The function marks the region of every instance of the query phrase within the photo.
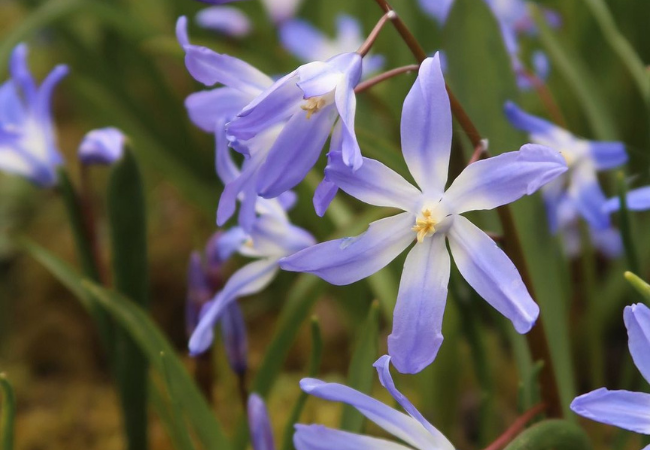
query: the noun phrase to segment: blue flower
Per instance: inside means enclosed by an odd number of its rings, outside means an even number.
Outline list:
[[[55,87],[68,72],[67,67],[62,65],[55,67],[45,79],[41,86],[37,86],[27,65],[28,47],[24,44],[20,44],[13,51],[10,62],[11,79],[0,86],[0,170],[21,176],[41,187],[51,187],[57,184],[56,168],[64,162],[57,146],[53,119],[51,115],[51,98]]]
[[[354,173],[344,164],[340,153],[330,153],[326,174],[327,180],[363,202],[378,206],[402,209],[402,213],[374,222],[361,236],[320,243],[281,260],[281,267],[286,270],[313,273],[333,284],[344,285],[360,280],[380,270],[417,240],[405,262],[394,315],[393,330],[388,342],[390,354],[397,369],[407,373],[417,373],[433,361],[442,342],[441,330],[450,272],[450,260],[446,245],[447,239],[459,271],[476,291],[494,307],[512,321],[518,333],[528,332],[538,317],[539,309],[528,293],[515,266],[495,242],[461,214],[470,211],[491,209],[507,204],[535,191],[567,170],[566,163],[557,151],[538,145],[525,145],[519,150],[468,165],[445,192],[452,139],[452,114],[438,55],[424,61],[420,68],[419,75],[404,103],[401,125],[402,151],[410,171],[420,190],[378,161],[365,158],[362,167]]]
[[[280,30],[280,38],[284,47],[296,57],[306,63],[313,61],[324,61],[338,54],[356,50],[363,44],[364,40],[361,25],[357,19],[347,15],[342,14],[337,17],[337,35],[335,39],[331,39],[318,29],[306,21],[299,19],[289,20],[282,24]],[[363,77],[367,76],[382,69],[385,61],[382,55],[365,56],[363,63]]]
[[[79,158],[82,163],[86,165],[99,164],[108,165],[112,164],[121,158],[124,152],[125,136],[119,129],[111,127],[93,130],[86,134],[80,145],[78,152]]]
[[[249,396],[247,406],[248,422],[252,446],[253,450],[275,450],[273,434],[267,408],[262,398],[258,395],[254,393]]]
[[[605,388],[601,388],[591,392],[575,398],[571,404],[571,409],[577,414],[595,421],[643,434],[650,435],[650,394],[623,390],[611,391]],[[645,379],[650,381],[650,336],[648,332],[650,328],[650,309],[641,303],[624,308],[624,319],[628,334],[628,346],[635,364]],[[646,449],[650,449],[650,445]]]
[[[262,197],[273,198],[294,187],[303,179],[316,162],[335,122],[340,116],[341,132],[340,149],[345,164],[356,170],[361,166],[362,160],[354,129],[356,102],[354,90],[360,79],[362,58],[358,53],[343,53],[323,62],[313,62],[302,66],[279,80],[240,112],[227,128],[235,149],[250,158],[260,162],[254,177],[256,181],[256,192]],[[272,146],[254,149],[243,143],[273,132],[279,125],[280,131]]]
[[[212,6],[199,12],[196,17],[196,21],[199,26],[225,34],[225,35],[239,38],[247,36],[250,32],[252,27],[251,23],[247,16],[240,10],[236,8],[227,6]]]
[[[226,232],[215,243],[214,253],[228,258],[234,251],[244,256],[257,259],[238,270],[230,277],[223,287],[202,309],[199,321],[190,338],[189,347],[191,355],[197,355],[207,350],[213,340],[213,328],[223,317],[238,298],[258,293],[271,283],[278,271],[278,260],[315,243],[314,239],[307,231],[290,223],[285,210],[290,205],[286,196],[281,199],[268,200],[260,199],[255,203],[258,215],[250,233],[245,232],[243,228],[235,227]]]
[[[626,164],[627,156],[624,144],[617,142],[607,142],[591,141],[576,137],[567,131],[545,120],[525,113],[513,103],[509,102],[505,106],[505,112],[512,125],[521,130],[528,132],[532,142],[554,148],[562,154],[567,162],[569,170],[565,176],[557,179],[543,189],[543,193],[550,225],[552,232],[558,232],[558,207],[566,194],[574,204],[576,209],[593,229],[603,230],[612,226],[608,214],[603,211],[606,198],[597,180],[597,171],[607,170]]]
[[[454,450],[453,446],[441,432],[431,425],[403,394],[397,390],[390,373],[390,356],[383,356],[375,364],[382,386],[387,389],[396,402],[405,410],[406,414],[392,408],[364,394],[346,386],[334,383],[328,383],[315,379],[303,379],[300,384],[302,389],[307,393],[326,400],[345,403],[354,407],[367,418],[389,433],[409,445],[394,443],[386,440],[328,428],[320,425],[296,425],[296,431],[294,435],[294,444],[297,450],[328,450],[332,449],[343,450],[408,450],[413,448],[420,450]]]
[[[644,187],[629,191],[626,196],[626,205],[629,211],[643,211],[650,210],[650,186],[646,186]],[[606,213],[611,213],[620,209],[620,200],[617,196],[610,199],[605,203],[603,208]]]

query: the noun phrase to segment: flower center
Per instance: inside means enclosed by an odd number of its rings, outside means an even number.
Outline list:
[[[431,210],[427,209],[423,209],[421,216],[416,219],[416,223],[411,229],[417,233],[417,239],[418,243],[422,243],[425,237],[435,234],[436,229],[435,227],[436,223],[433,219]]]
[[[313,97],[306,99],[304,103],[301,105],[301,109],[307,112],[306,118],[309,119],[311,118],[313,114],[317,113],[333,102],[334,98],[334,91],[330,92],[330,93],[320,96]]]
[[[574,164],[576,160],[576,156],[569,151],[564,151],[560,150],[560,155],[564,158],[566,163],[569,168]]]

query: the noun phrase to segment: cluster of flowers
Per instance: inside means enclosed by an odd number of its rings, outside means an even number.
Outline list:
[[[375,274],[411,246],[404,266],[388,345],[389,353],[375,363],[382,384],[408,414],[402,413],[345,386],[308,379],[301,381],[302,389],[315,396],[352,405],[371,420],[415,449],[454,449],[396,388],[390,374],[390,362],[400,373],[418,373],[433,362],[443,341],[442,325],[450,273],[450,252],[460,272],[474,290],[512,323],[518,333],[528,333],[540,314],[514,264],[489,236],[462,215],[467,212],[494,209],[542,189],[552,230],[575,234],[576,218],[583,217],[590,226],[595,245],[612,256],[621,248],[617,232],[612,228],[609,214],[620,206],[617,199],[607,200],[598,183],[595,172],[623,165],[628,160],[622,143],[585,141],[546,121],[527,114],[511,103],[505,104],[505,113],[514,126],[528,132],[532,142],[515,151],[472,163],[446,189],[452,140],[452,114],[439,53],[420,63],[418,76],[404,101],[401,123],[401,151],[417,187],[378,161],[363,156],[355,134],[356,88],[365,74],[381,67],[384,61],[349,48],[322,61],[325,50],[318,57],[275,81],[244,61],[190,43],[184,16],[177,22],[177,38],[184,51],[187,70],[198,82],[218,88],[193,94],[185,100],[190,118],[197,126],[216,137],[216,172],[225,186],[217,211],[217,225],[222,226],[237,212],[237,226],[215,236],[207,246],[205,262],[198,253],[191,256],[188,324],[190,353],[197,356],[211,347],[215,325],[220,322],[234,371],[246,370],[245,324],[236,300],[266,288],[280,269],[314,274],[333,284],[346,285]],[[23,176],[41,186],[55,186],[57,167],[62,164],[50,111],[50,100],[54,86],[68,71],[63,67],[57,67],[38,88],[26,65],[26,46],[17,46],[11,60],[11,79],[0,87],[0,169]],[[361,236],[318,243],[307,231],[292,224],[287,216],[297,197],[291,192],[314,166],[329,138],[330,146],[324,177],[313,198],[315,210],[322,217],[339,189],[367,204],[403,211],[370,224]],[[648,395],[600,390],[576,399],[572,406],[581,415],[649,434]],[[332,448],[405,449],[404,445],[319,427],[298,425],[294,443],[299,450]],[[109,128],[88,133],[78,151],[83,163],[110,163],[120,158],[125,138],[117,129]],[[650,310],[638,304],[625,310],[632,355],[645,377],[650,377],[645,356],[650,350],[647,334]],[[264,402],[252,394],[249,411],[256,449],[273,448]],[[531,23],[529,17],[498,15],[506,42]],[[221,266],[235,252],[255,259],[222,283]],[[628,193],[628,207],[633,210],[650,209],[650,187]],[[342,19],[342,34],[352,29],[356,48],[362,45],[359,30]],[[310,34],[294,22],[284,36]],[[295,51],[310,60],[313,55],[295,46]],[[236,164],[232,151],[240,153],[243,164]],[[499,2],[488,1],[496,14]]]

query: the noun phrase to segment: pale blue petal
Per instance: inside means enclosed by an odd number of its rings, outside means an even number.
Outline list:
[[[214,327],[226,308],[239,297],[250,295],[261,291],[272,281],[277,272],[277,260],[271,259],[264,259],[247,264],[232,275],[221,292],[216,295],[202,314],[201,318],[189,341],[189,350],[191,355],[199,355],[208,349],[214,338]]]
[[[359,56],[359,69],[347,72],[342,80],[337,87],[335,94],[335,99],[336,107],[339,113],[342,126],[342,144],[341,148],[343,160],[346,164],[354,170],[358,170],[362,163],[362,156],[356,136],[355,129],[356,97],[354,89],[358,82],[361,74],[361,59]]]
[[[26,118],[26,113],[25,108],[16,88],[16,83],[10,80],[0,86],[0,137],[4,133],[15,133],[20,126],[22,125]]]
[[[645,211],[650,209],[650,186],[644,187],[629,191],[626,196],[626,204],[628,209],[634,211]],[[604,211],[611,213],[620,209],[620,200],[617,196],[608,200],[607,201],[604,206]]]
[[[493,240],[463,216],[455,216],[448,235],[451,252],[459,271],[476,292],[498,311],[512,321],[515,328],[520,334],[527,333],[531,329],[539,315],[539,308],[528,292],[517,269],[512,262]]]
[[[565,201],[569,201],[565,192],[565,180],[563,176],[545,185],[542,190],[542,194],[547,215],[547,219],[549,223],[549,227],[552,234],[556,234],[562,225],[561,223],[559,211],[563,202]]]
[[[568,192],[577,209],[590,226],[596,229],[602,230],[610,227],[611,223],[609,215],[604,212],[605,205],[607,200],[599,184],[595,171],[590,166],[582,165],[573,169]]]
[[[567,163],[558,151],[540,145],[528,144],[521,147],[519,151],[506,153],[487,159],[478,161],[465,168],[444,194],[443,200],[451,211],[458,214],[468,211],[479,210],[489,210],[512,202],[526,195],[531,195],[541,187],[567,171]]]
[[[343,72],[336,66],[327,62],[316,61],[300,66],[297,70],[299,78],[298,85],[303,92],[303,96],[305,99],[324,95],[335,90],[343,77]]]
[[[452,121],[450,103],[440,65],[439,53],[432,58],[427,58],[420,67],[418,76],[404,103],[401,122],[401,132],[402,150],[409,169],[415,180],[425,194],[435,195],[442,194],[447,180],[452,137]]]
[[[220,198],[217,210],[217,226],[223,226],[232,216],[236,212],[237,200],[244,196],[244,192],[252,193],[253,198],[256,199],[255,188],[256,176],[262,161],[258,158],[250,158],[245,160],[240,174],[226,184]]]
[[[422,197],[421,192],[398,174],[380,162],[369,158],[363,158],[363,164],[355,173],[343,162],[341,153],[335,152],[329,154],[329,163],[325,170],[327,178],[348,194],[365,203],[377,206],[397,208],[419,214],[419,207]]]
[[[624,319],[628,334],[628,345],[633,359],[637,367],[646,380],[650,380],[650,309],[642,304],[636,304],[631,306],[627,306],[624,311]]]
[[[400,214],[373,222],[365,233],[359,236],[340,239],[326,242],[310,247],[280,261],[281,268],[288,271],[312,273],[335,285],[346,285],[360,280],[375,273],[384,267],[399,255],[415,239],[415,234],[411,229],[415,221],[413,214],[409,213]]]
[[[308,247],[313,246],[316,242],[312,235],[305,230],[290,223],[287,217],[279,217],[272,214],[261,214],[257,219],[253,227],[251,235],[254,250],[260,254],[267,256],[276,256],[278,257],[290,255]]]
[[[447,296],[447,289],[450,273],[450,258],[447,250],[445,234],[437,233],[414,246],[409,253],[403,268],[393,319],[393,328],[388,340],[388,348],[394,364],[399,372],[413,374],[419,372],[433,362],[443,342],[442,324]]]
[[[351,405],[367,418],[394,436],[419,449],[426,449],[435,448],[433,438],[421,424],[411,417],[392,408],[387,405],[349,387],[335,383],[326,383],[317,379],[306,378],[300,381],[301,389],[309,394],[329,401],[340,402]]]
[[[296,450],[330,450],[334,449],[339,450],[410,450],[410,448],[396,443],[372,437],[359,435],[339,430],[328,428],[321,425],[305,425],[297,424],[293,440]]]
[[[624,249],[620,231],[614,227],[610,227],[603,230],[596,230],[590,227],[589,229],[591,240],[595,248],[599,251],[606,257],[610,259],[616,259],[622,255]]]
[[[216,6],[204,9],[197,14],[196,19],[197,24],[204,28],[213,30],[234,37],[244,37],[250,33],[252,26],[250,21],[246,15],[240,10],[234,7],[222,6]]]
[[[222,233],[215,233],[214,238],[210,239],[206,247],[206,255],[210,264],[222,264],[226,261],[249,239],[249,235],[240,227],[233,227]]]
[[[628,158],[624,144],[620,142],[610,142],[590,141],[589,146],[590,152],[597,170],[599,171],[612,169],[621,166],[627,162]]]
[[[258,395],[254,393],[249,396],[247,408],[248,416],[248,422],[253,450],[274,450],[275,448],[271,423],[268,415],[268,411],[263,399]]]
[[[419,0],[420,5],[423,10],[434,18],[440,25],[444,25],[447,19],[449,13],[453,4],[454,0]]]
[[[374,55],[370,54],[363,58],[362,78],[366,78],[375,73],[381,71],[385,67],[386,63],[386,58],[382,55]]]
[[[252,99],[251,95],[242,92],[231,88],[223,87],[212,90],[197,92],[188,96],[185,101],[185,106],[192,122],[204,131],[211,133],[215,132],[216,123],[219,121],[226,122],[235,117]]]
[[[320,217],[323,217],[330,204],[335,197],[339,189],[337,185],[326,178],[323,179],[314,192],[313,203],[316,214]]]
[[[246,327],[243,315],[238,303],[235,301],[225,308],[221,317],[220,322],[222,338],[228,362],[234,373],[239,374],[244,374],[247,370],[247,362],[248,348]]]
[[[532,64],[535,72],[538,77],[542,80],[546,80],[550,73],[550,63],[549,59],[545,53],[540,50],[538,50],[533,53],[532,58]]]
[[[86,134],[79,148],[79,158],[83,164],[112,164],[121,158],[124,152],[125,136],[118,128],[111,127],[101,129],[93,130]]]
[[[303,0],[262,0],[262,2],[266,8],[272,20],[276,24],[280,24],[289,19],[295,16],[297,10]]]
[[[625,391],[612,391],[602,388],[575,398],[571,404],[571,409],[577,414],[595,421],[643,434],[650,434],[650,394]]]
[[[339,48],[344,51],[352,52],[362,45],[364,38],[361,23],[355,17],[345,14],[339,14],[336,19],[337,38],[336,40]]]
[[[293,19],[285,22],[281,25],[279,32],[281,43],[287,50],[300,60],[305,63],[317,60],[322,60],[324,54],[327,58],[332,55],[326,55],[329,46],[327,38],[322,32],[312,25],[305,21],[300,19]]]
[[[215,123],[214,137],[215,135],[215,168],[218,176],[224,185],[226,185],[234,180],[240,175],[240,171],[233,159],[232,156],[225,130],[225,121],[221,119]]]
[[[257,191],[263,198],[275,198],[284,192],[293,188],[301,182],[317,161],[326,142],[336,118],[335,111],[331,106],[314,114],[309,119],[306,111],[301,111],[293,116],[285,126],[270,150],[267,158],[260,170],[257,186]]]
[[[415,407],[396,387],[390,373],[390,367],[391,357],[384,355],[377,360],[373,365],[377,370],[382,386],[388,390],[391,395],[410,416],[416,420],[429,432],[433,439],[433,447],[437,450],[454,450],[453,446],[442,433],[429,423]],[[447,273],[449,273],[449,269],[447,266]]]
[[[28,104],[34,104],[36,101],[37,91],[37,87],[28,65],[27,59],[29,50],[26,44],[20,43],[13,49],[9,63],[9,69],[12,79],[19,87],[23,94],[25,99]]]
[[[504,110],[507,118],[514,127],[531,134],[546,135],[550,134],[559,129],[560,128],[552,123],[538,117],[529,114],[525,112],[512,102],[507,102],[504,107]]]
[[[296,206],[298,198],[297,194],[293,191],[286,191],[277,198],[277,200],[285,211],[290,211]]]

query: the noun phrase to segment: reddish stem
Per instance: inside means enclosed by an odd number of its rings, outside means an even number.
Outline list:
[[[374,44],[380,32],[388,20],[392,19],[395,15],[395,11],[389,11],[382,16],[366,39],[359,49],[357,51],[362,57],[366,56]]]
[[[483,450],[501,450],[507,446],[525,427],[534,417],[543,412],[546,408],[546,404],[542,403],[535,406],[521,415],[503,434],[487,447]]]
[[[355,93],[359,93],[364,91],[380,83],[396,76],[402,74],[413,72],[419,70],[419,65],[415,64],[412,65],[404,66],[393,69],[378,75],[363,82],[358,84],[355,89]]]

